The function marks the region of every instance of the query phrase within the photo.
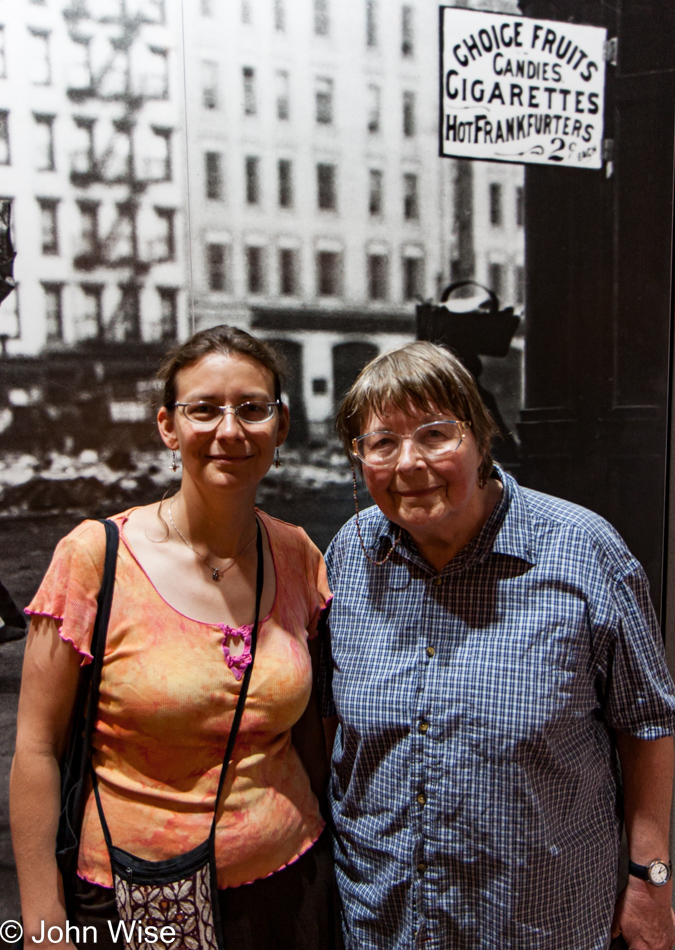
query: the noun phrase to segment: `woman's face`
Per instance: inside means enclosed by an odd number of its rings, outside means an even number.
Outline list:
[[[452,536],[457,530],[483,520],[484,502],[479,484],[478,471],[482,458],[471,428],[465,427],[463,440],[453,453],[434,460],[425,459],[410,440],[403,441],[398,459],[389,467],[362,466],[364,477],[372,498],[389,520],[403,528],[416,540],[422,540],[429,536]],[[461,421],[451,410],[438,411],[430,406],[428,411],[411,410],[406,413],[393,407],[381,415],[372,413],[366,418],[362,434],[380,430],[387,430],[403,436],[411,436],[420,425],[445,419]]]
[[[164,406],[158,412],[158,424],[161,436],[167,446],[180,452],[183,466],[183,476],[202,486],[222,490],[254,490],[271,466],[276,448],[285,441],[289,424],[287,407],[281,406],[266,423],[245,424],[230,409],[222,415],[217,425],[204,427],[191,423],[178,407],[170,413]],[[274,380],[270,371],[252,358],[237,354],[211,353],[179,371],[176,377],[176,403],[206,402],[219,406],[238,406],[247,402],[274,402]]]

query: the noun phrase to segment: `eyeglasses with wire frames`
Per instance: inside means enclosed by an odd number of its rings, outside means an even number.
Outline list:
[[[280,409],[281,403],[280,399],[273,402],[248,401],[238,405],[227,405],[221,406],[205,401],[200,401],[187,403],[175,402],[171,408],[180,408],[184,416],[191,424],[203,428],[215,428],[223,418],[227,410],[232,410],[236,418],[242,423],[249,425],[255,425],[267,422],[274,417],[275,409]]]
[[[366,465],[372,467],[386,467],[394,465],[398,460],[404,441],[411,441],[418,453],[427,460],[435,460],[454,453],[460,446],[471,423],[467,421],[451,420],[441,420],[421,425],[408,437],[386,430],[370,432],[353,439],[351,444],[354,456]]]

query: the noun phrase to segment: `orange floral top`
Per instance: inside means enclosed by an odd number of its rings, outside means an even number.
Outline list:
[[[179,613],[158,594],[123,535],[128,512],[113,517],[120,527],[120,543],[112,608],[104,655],[98,715],[93,738],[93,760],[113,844],[149,860],[167,859],[194,848],[208,836],[221,765],[246,662],[237,656],[250,638],[250,626],[234,630],[225,624],[197,622]],[[216,848],[219,888],[237,886],[269,875],[296,860],[317,839],[324,825],[304,768],[291,741],[291,729],[303,713],[310,696],[312,673],[307,641],[316,635],[318,617],[330,598],[322,555],[302,529],[257,512],[269,538],[276,574],[276,599],[270,614],[260,622],[255,663],[217,825]],[[90,644],[104,562],[105,534],[101,523],[86,520],[59,543],[48,571],[27,612],[57,619],[61,636],[83,656],[83,665],[91,661]],[[84,814],[78,871],[85,880],[111,887],[110,865],[92,790]]]

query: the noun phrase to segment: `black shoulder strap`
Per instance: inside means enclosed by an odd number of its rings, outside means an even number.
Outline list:
[[[93,657],[91,679],[88,696],[84,735],[84,751],[88,756],[91,745],[91,738],[98,705],[100,682],[113,594],[119,541],[119,532],[116,523],[108,519],[100,519],[106,530],[106,547],[103,578],[98,597],[98,609],[91,642],[91,652]]]
[[[247,667],[243,679],[223,762],[215,801],[214,812],[211,829],[211,835],[215,834],[219,801],[230,762],[242,717],[255,657],[260,608],[264,578],[264,564],[261,529],[259,521],[257,521],[257,565],[256,588],[255,616],[251,638],[251,662]]]
[[[81,670],[76,700],[74,704],[69,742],[61,763],[61,808],[57,838],[57,855],[64,880],[74,877],[76,866],[80,830],[84,805],[84,795],[93,727],[95,721],[104,651],[113,592],[119,539],[118,529],[114,522],[103,520],[106,533],[106,545],[103,578],[98,597],[98,606],[90,650],[94,660]]]

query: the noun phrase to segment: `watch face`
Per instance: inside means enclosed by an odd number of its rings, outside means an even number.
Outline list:
[[[659,886],[665,884],[669,880],[670,872],[668,865],[660,861],[654,861],[649,867],[649,878],[652,884]]]

